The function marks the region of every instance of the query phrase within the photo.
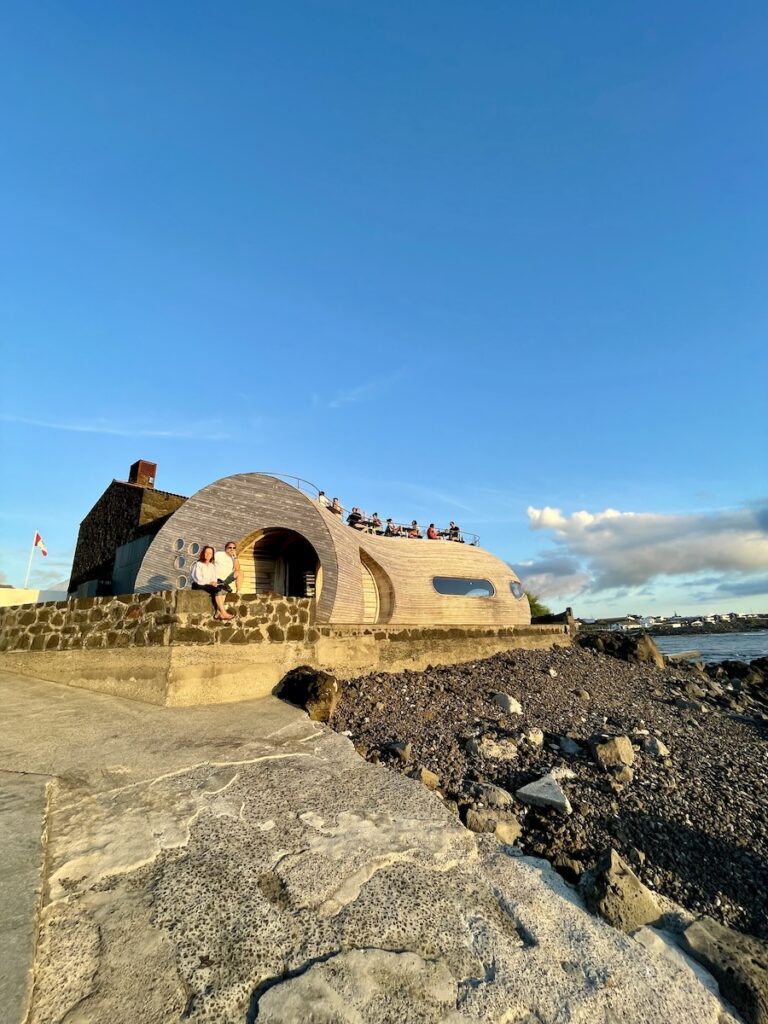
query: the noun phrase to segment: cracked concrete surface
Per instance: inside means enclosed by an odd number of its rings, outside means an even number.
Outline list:
[[[572,890],[543,863],[523,858],[491,837],[468,833],[434,795],[419,784],[359,759],[349,742],[274,699],[202,708],[162,709],[27,679],[2,678],[0,688],[7,724],[0,742],[0,769],[51,776],[46,872],[28,1024],[169,1024],[176,1021],[362,1024],[480,1021],[515,1024],[680,1022],[723,1024],[735,1020],[683,959],[618,933],[587,913]],[[40,824],[40,808],[30,791],[28,814]]]
[[[41,892],[44,851],[44,835],[48,778],[43,775],[26,775],[0,771],[0,1006],[10,1021],[21,1020],[26,1013],[31,981],[30,970],[34,953],[38,904]]]

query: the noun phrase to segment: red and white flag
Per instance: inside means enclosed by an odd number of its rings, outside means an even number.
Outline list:
[[[39,549],[42,556],[47,557],[48,553],[42,538],[38,531],[37,533],[36,531],[33,546]]]

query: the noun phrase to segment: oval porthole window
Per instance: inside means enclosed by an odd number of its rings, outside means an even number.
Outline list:
[[[187,576],[183,575],[179,575],[176,581],[177,589],[182,589],[186,588],[188,581]]]
[[[184,550],[185,542],[183,538],[178,538],[174,543],[174,550],[179,551]]]
[[[197,555],[200,551],[200,544],[196,542],[189,543],[188,550],[189,554],[193,555]]]
[[[473,579],[453,577],[433,577],[433,587],[439,594],[451,596],[478,597],[492,597],[495,593],[495,589],[490,581],[483,579]]]
[[[510,589],[515,598],[520,599],[524,596],[524,592],[522,584],[518,582],[510,582]]]
[[[180,555],[175,558],[174,563],[174,567],[177,569],[183,569],[186,564],[186,557]]]

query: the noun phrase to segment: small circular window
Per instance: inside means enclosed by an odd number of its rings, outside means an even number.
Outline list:
[[[188,549],[187,549],[190,555],[197,555],[200,551],[200,544],[196,542],[189,543]]]
[[[177,589],[182,589],[186,588],[188,581],[187,575],[178,575],[176,582]]]
[[[183,538],[178,538],[174,543],[174,550],[179,551],[184,550],[185,542]]]
[[[177,569],[183,569],[186,564],[186,557],[180,555],[175,558],[174,563],[174,567]]]
[[[522,584],[518,582],[510,582],[510,589],[515,598],[520,599],[524,596],[524,592]]]

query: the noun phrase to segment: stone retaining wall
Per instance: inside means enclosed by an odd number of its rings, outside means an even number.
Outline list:
[[[230,627],[211,618],[212,607],[208,594],[189,591],[169,591],[160,593],[73,599],[75,600],[0,608],[0,652],[90,650],[167,646],[176,644],[259,643],[266,641],[305,640],[314,616],[314,600],[307,599],[246,595],[229,597],[229,609],[236,617]]]
[[[474,661],[513,648],[541,648],[572,641],[563,625],[489,627],[316,624],[314,600],[260,595],[230,596],[227,607],[236,615],[230,624],[214,621],[209,597],[201,592],[175,591],[118,597],[85,598],[62,602],[0,609],[0,669],[170,707],[251,699],[268,695],[288,670],[306,664],[332,671],[344,679],[380,671],[422,670],[428,666]]]

